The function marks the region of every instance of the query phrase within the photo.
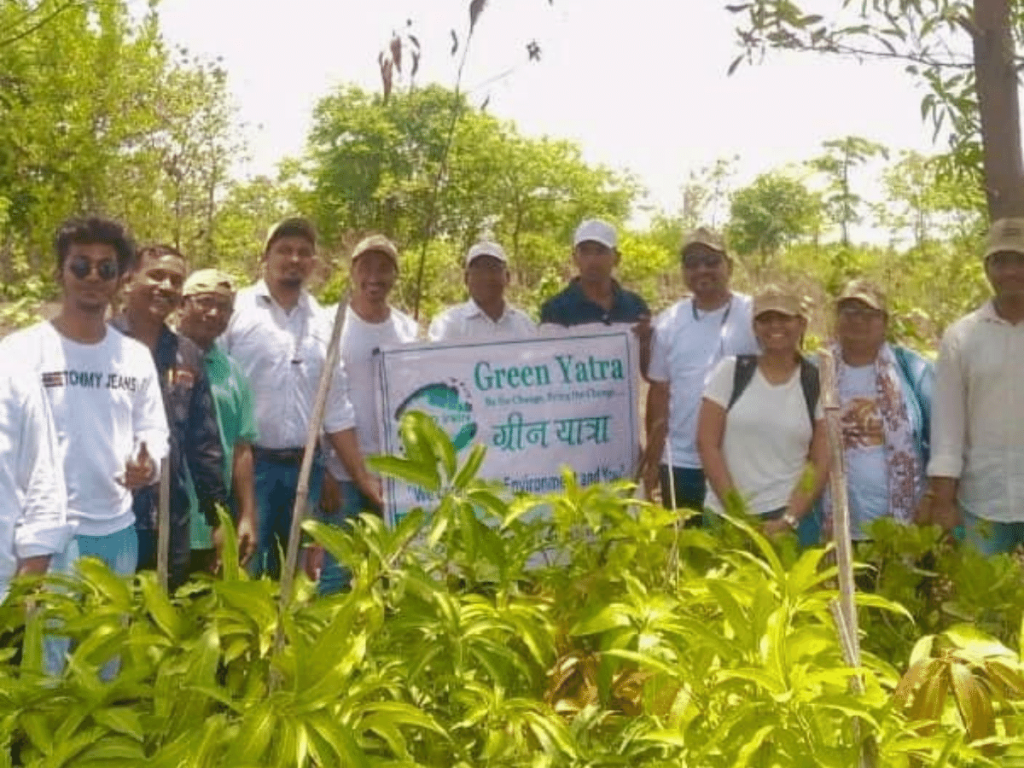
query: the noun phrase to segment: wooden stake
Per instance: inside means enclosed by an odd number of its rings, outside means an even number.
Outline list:
[[[169,584],[170,530],[170,470],[169,457],[161,459],[158,504],[157,533],[157,568],[158,582],[167,593]]]
[[[347,297],[339,302],[311,416],[298,480],[285,561],[281,574],[280,587],[280,608],[283,615],[291,602],[301,536],[301,526],[304,519],[309,493],[309,484],[313,461],[323,422],[327,396],[340,355],[340,341],[348,301]],[[283,641],[283,629],[279,623],[277,641],[279,649]]]
[[[845,460],[840,422],[840,400],[837,387],[836,362],[830,351],[824,349],[819,352],[820,388],[830,455],[829,486],[832,504],[832,524],[839,583],[839,601],[831,606],[844,659],[849,666],[859,668],[861,664],[858,624],[855,597],[855,583]],[[861,746],[859,765],[863,768],[874,768],[877,752],[871,739],[861,739],[861,722],[854,720],[854,733]],[[858,693],[864,692],[864,682],[859,674],[850,680],[851,688]]]

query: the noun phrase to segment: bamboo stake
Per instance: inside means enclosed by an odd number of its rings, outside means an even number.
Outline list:
[[[830,456],[829,487],[832,504],[832,524],[839,583],[839,599],[830,606],[837,630],[844,659],[850,667],[859,668],[861,663],[855,596],[855,583],[845,460],[840,422],[840,400],[837,387],[836,362],[830,351],[824,349],[819,352],[820,389]],[[855,719],[853,723],[855,737],[860,744],[861,752],[859,762],[860,768],[872,768],[876,763],[876,751],[870,739],[861,739],[861,723]],[[864,682],[859,673],[851,679],[850,686],[857,693],[864,692]]]
[[[157,533],[157,569],[158,581],[164,591],[168,592],[169,578],[170,520],[170,469],[169,458],[165,457],[161,461],[158,502]]]
[[[323,422],[327,396],[340,355],[340,340],[348,301],[346,297],[339,302],[333,323],[332,331],[308,429],[298,481],[293,509],[285,562],[282,569],[280,581],[280,608],[282,616],[291,603],[301,535],[301,526],[304,520],[309,493],[309,484],[314,456]],[[279,622],[276,643],[278,651],[283,643],[283,627]]]

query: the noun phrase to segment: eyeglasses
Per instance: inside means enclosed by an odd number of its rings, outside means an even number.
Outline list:
[[[116,260],[108,259],[94,262],[84,256],[77,256],[69,262],[68,267],[73,276],[80,280],[85,280],[94,270],[101,281],[109,281],[118,277],[119,271]]]
[[[838,313],[841,317],[849,319],[858,319],[871,320],[881,318],[885,313],[880,310],[866,306],[860,305],[845,305],[838,308]]]
[[[723,257],[718,254],[708,254],[695,253],[685,255],[682,260],[685,268],[690,269],[695,269],[699,267],[714,268],[719,266],[723,262]]]

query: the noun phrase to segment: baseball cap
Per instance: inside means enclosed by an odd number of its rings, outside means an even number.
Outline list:
[[[723,236],[719,233],[707,227],[701,226],[692,231],[685,239],[679,254],[685,255],[688,249],[696,245],[700,245],[727,256],[726,244]]]
[[[854,279],[847,283],[837,299],[837,303],[847,300],[857,300],[876,310],[887,312],[887,303],[885,294],[876,286],[868,281],[861,279]]]
[[[778,286],[772,284],[765,287],[754,296],[753,303],[753,315],[755,319],[762,314],[772,311],[791,316],[807,317],[801,298],[794,294],[784,290]]]
[[[264,245],[264,254],[268,251],[274,241],[282,237],[293,236],[303,237],[309,240],[315,248],[317,240],[315,227],[310,220],[302,217],[289,217],[274,224],[268,229]]]
[[[1009,252],[1024,254],[1024,218],[1011,218],[999,218],[991,224],[986,242],[984,255],[985,259],[996,253],[1003,252]]]
[[[582,222],[575,231],[573,243],[574,248],[587,241],[594,241],[612,249],[617,247],[617,237],[615,228],[610,224],[602,220],[596,219],[590,219]]]
[[[231,298],[236,294],[233,280],[228,274],[216,269],[209,268],[197,270],[190,274],[183,286],[183,296],[187,297],[202,294],[215,294]]]
[[[351,260],[353,263],[361,256],[366,253],[375,251],[383,253],[389,257],[397,269],[399,260],[399,256],[397,248],[386,236],[379,234],[375,234],[367,237],[358,242],[351,254]]]
[[[491,256],[506,264],[508,263],[508,259],[504,250],[498,243],[491,241],[480,241],[473,245],[468,251],[465,260],[465,265],[468,266],[478,257],[483,256]]]

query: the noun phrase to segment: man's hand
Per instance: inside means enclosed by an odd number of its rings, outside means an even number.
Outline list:
[[[766,521],[762,526],[763,533],[771,538],[773,538],[795,530],[784,520],[781,517],[776,519]]]
[[[368,473],[364,473],[357,482],[360,491],[375,505],[377,509],[383,510],[384,506],[383,497],[383,488],[381,479],[377,476]]]
[[[928,522],[939,526],[945,531],[950,531],[963,523],[962,513],[955,499],[943,499],[936,497],[924,500],[930,502]]]
[[[659,465],[658,458],[650,457],[649,451],[645,451],[641,463],[640,474],[645,490],[645,497],[650,501],[656,501],[660,500],[660,486]]]
[[[153,484],[156,472],[156,467],[155,463],[148,453],[147,444],[143,441],[140,445],[138,456],[126,462],[122,485],[133,491]]]
[[[254,519],[247,515],[240,518],[237,525],[237,535],[240,565],[244,566],[247,565],[255,553],[257,542],[256,525]]]

